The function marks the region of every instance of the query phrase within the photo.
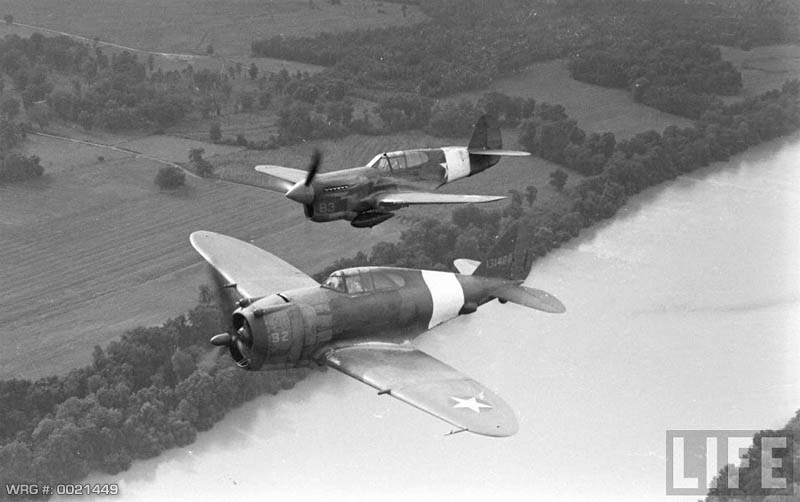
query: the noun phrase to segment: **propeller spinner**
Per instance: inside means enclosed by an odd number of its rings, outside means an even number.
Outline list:
[[[249,364],[249,359],[246,355],[253,344],[253,340],[247,322],[237,323],[235,313],[250,304],[250,299],[241,299],[235,302],[232,290],[231,284],[226,284],[221,276],[212,269],[208,269],[215,287],[217,305],[228,319],[232,320],[228,327],[228,332],[217,334],[211,338],[210,343],[215,346],[227,347],[237,365],[243,368],[247,368]],[[231,306],[239,306],[238,310],[231,311]]]
[[[211,338],[210,343],[216,346],[227,346],[233,358],[237,365],[243,368],[248,368],[251,360],[246,355],[253,344],[253,340],[246,319],[241,326],[235,330],[233,334],[227,332],[216,335]]]
[[[313,203],[315,196],[314,188],[311,185],[319,169],[321,161],[321,151],[314,149],[306,178],[303,182],[299,182],[292,187],[286,194],[287,198],[305,205],[309,205]]]

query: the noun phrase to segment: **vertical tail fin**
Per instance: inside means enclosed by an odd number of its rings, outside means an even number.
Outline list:
[[[475,126],[474,131],[467,149],[470,161],[470,176],[478,173],[498,163],[502,156],[512,156],[517,157],[530,155],[529,152],[516,151],[503,149],[501,131],[496,119],[492,116],[487,114],[480,117]]]
[[[500,129],[495,118],[488,114],[480,117],[475,126],[474,131],[468,146],[469,150],[502,150],[502,139]]]
[[[473,275],[513,280],[524,279],[529,272],[534,256],[529,248],[530,241],[527,229],[524,225],[520,225],[519,221],[515,221],[498,240],[488,255],[475,270]]]
[[[499,239],[487,258],[475,270],[473,275],[509,280],[490,293],[494,297],[499,299],[501,303],[510,302],[549,313],[564,313],[566,309],[562,302],[552,295],[544,291],[519,285],[530,271],[533,257],[530,247],[530,233],[525,225],[516,220]]]

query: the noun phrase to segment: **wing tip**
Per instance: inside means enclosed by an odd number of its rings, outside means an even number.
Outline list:
[[[496,438],[510,437],[516,434],[519,430],[518,425],[515,424],[513,427],[505,427],[501,425],[496,425],[494,429],[488,429],[485,431],[481,431],[470,429],[466,430],[475,434]]]
[[[490,437],[509,437],[519,433],[519,425],[514,413],[510,408],[506,405],[504,410],[497,415],[493,421],[478,425],[474,424],[469,426],[463,425],[464,430],[479,435]]]
[[[255,167],[254,165],[254,170],[262,173],[269,174],[269,170],[272,168],[281,167],[283,166],[269,165],[256,165]]]
[[[190,241],[193,246],[196,247],[200,240],[207,237],[213,233],[206,231],[202,230],[197,231],[193,231],[190,235]]]

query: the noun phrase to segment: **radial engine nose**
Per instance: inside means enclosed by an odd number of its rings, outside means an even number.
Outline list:
[[[228,332],[215,335],[210,340],[211,344],[217,346],[227,346],[231,355],[237,366],[246,369],[250,369],[251,363],[253,343],[253,337],[251,328],[247,318],[246,308],[239,308],[233,313],[232,324],[232,332]]]

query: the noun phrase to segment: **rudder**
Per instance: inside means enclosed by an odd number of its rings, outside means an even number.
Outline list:
[[[473,275],[485,277],[493,277],[512,280],[523,279],[527,276],[532,261],[529,250],[526,245],[526,239],[520,239],[523,228],[516,220],[497,241],[492,249],[475,271]]]
[[[530,271],[533,255],[530,249],[530,233],[525,224],[516,220],[499,239],[485,260],[478,267],[472,275],[502,279],[509,281],[492,291],[491,295],[503,303],[510,302],[549,313],[562,313],[567,310],[558,298],[542,290],[527,287],[520,285]]]
[[[474,150],[484,149],[487,150],[502,150],[502,140],[500,128],[495,118],[490,115],[486,114],[478,119],[467,149]]]

